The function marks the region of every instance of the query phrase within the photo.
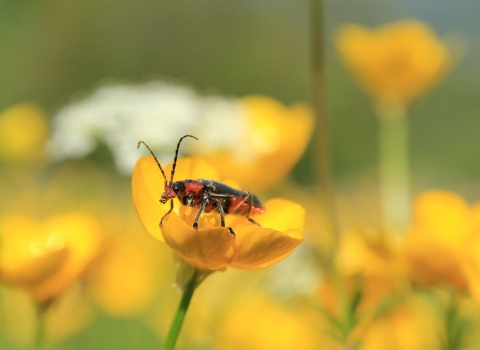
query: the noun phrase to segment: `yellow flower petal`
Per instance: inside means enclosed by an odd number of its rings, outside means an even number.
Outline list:
[[[254,216],[254,218],[261,226],[252,225],[246,218],[240,217],[232,219],[232,225],[237,235],[237,247],[238,251],[231,266],[244,269],[257,269],[269,266],[287,257],[293,250],[297,246],[303,241],[303,231],[305,219],[305,210],[301,206],[283,199],[277,198],[265,202],[265,213],[263,214]]]
[[[174,181],[182,181],[188,179],[208,179],[218,181],[219,179],[219,174],[217,170],[211,165],[207,162],[201,158],[195,157],[184,157],[178,159],[174,176]],[[170,176],[173,165],[173,161],[167,166],[166,171],[167,178],[170,182]]]
[[[258,269],[267,267],[287,257],[303,240],[303,235],[301,231],[297,229],[289,229],[284,232],[280,232],[273,229],[258,227],[253,225],[245,227],[236,230],[238,252],[230,266],[243,269]]]
[[[66,261],[58,271],[53,275],[37,284],[30,286],[29,290],[37,301],[46,301],[58,295],[80,277],[88,265],[96,255],[98,251],[100,243],[99,227],[95,221],[89,217],[84,215],[72,213],[60,215],[51,218],[43,224],[43,229],[50,235],[56,236],[64,243],[68,250],[68,255]]]
[[[429,235],[443,242],[457,247],[463,244],[473,227],[473,216],[471,210],[465,200],[456,194],[444,191],[436,190],[432,190],[423,193],[415,199],[414,208],[414,230],[420,234]]]
[[[296,229],[303,231],[305,223],[305,210],[302,206],[284,199],[279,198],[275,198],[265,202],[265,213],[264,213],[253,218],[263,227],[272,228],[279,231],[284,231],[290,229]]]
[[[10,215],[3,218],[1,227],[2,241],[2,248],[0,254],[0,278],[6,283],[21,285],[27,285],[40,282],[58,271],[66,260],[67,256],[67,249],[63,241],[57,237],[42,233],[40,225],[28,217],[21,215]]]
[[[458,289],[463,291],[467,289],[467,282],[466,277],[462,270],[462,262],[460,257],[455,250],[445,243],[427,236],[424,236],[413,233],[406,238],[404,256],[410,276],[414,283],[429,287],[446,283]]]
[[[154,238],[164,243],[159,226],[161,218],[166,214],[169,209],[169,205],[162,205],[159,200],[164,190],[164,180],[160,171],[153,157],[141,157],[137,162],[132,175],[132,194],[135,208],[142,224],[146,231]]]
[[[227,228],[220,227],[195,229],[180,219],[176,213],[172,212],[164,221],[162,232],[166,244],[170,246],[182,259],[200,270],[218,270],[226,268],[232,261],[236,252],[235,237],[230,234]]]
[[[21,265],[9,266],[5,266],[5,262],[2,261],[3,265],[0,271],[0,279],[6,283],[17,285],[28,285],[37,283],[47,278],[57,272],[57,271],[66,260],[68,251],[64,246],[62,249],[52,251],[40,256],[34,257]]]
[[[243,269],[258,269],[272,265],[288,256],[293,250],[297,246],[303,241],[303,228],[305,224],[305,209],[299,205],[280,198],[274,198],[265,203],[265,213],[263,214],[254,216],[254,218],[261,226],[252,225],[245,217],[238,217],[230,219],[237,235],[237,254],[231,266]]]
[[[206,159],[218,169],[222,178],[234,178],[245,188],[251,191],[264,189],[276,183],[285,177],[304,152],[313,130],[314,120],[312,109],[303,104],[297,104],[287,107],[275,100],[264,96],[246,96],[241,101],[244,111],[242,117],[246,126],[247,131],[240,135],[237,148],[219,151],[205,154]]]
[[[478,297],[480,288],[477,282],[480,269],[478,254],[480,250],[479,229],[479,210],[477,206],[470,207],[463,198],[454,193],[437,190],[433,190],[422,193],[414,202],[414,220],[413,229],[407,238],[405,244],[405,257],[413,281],[419,284],[428,286],[446,283],[461,291],[469,290],[473,296]]]
[[[38,222],[24,215],[13,215],[3,218],[1,227],[3,243],[0,259],[0,267],[1,275],[6,281],[23,285],[37,301],[46,301],[58,296],[80,276],[96,254],[100,240],[98,227],[95,221],[84,215],[72,213],[54,216],[43,222]]]
[[[392,238],[388,233],[378,230],[369,230],[358,226],[357,228],[349,230],[342,234],[340,240],[335,260],[339,270],[349,276],[360,274],[370,277],[376,276],[385,279],[389,279],[393,274],[395,279],[400,280],[399,271],[395,271],[395,258],[397,250]]]

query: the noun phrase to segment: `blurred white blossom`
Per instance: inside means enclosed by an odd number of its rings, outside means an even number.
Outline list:
[[[285,259],[270,267],[268,277],[268,283],[271,293],[278,298],[286,300],[298,296],[314,295],[317,291],[321,278],[318,272],[314,258],[305,245],[300,245]]]
[[[111,151],[117,167],[123,173],[130,174],[138,158],[144,151],[136,150],[139,139],[145,141],[165,164],[172,160],[175,147],[180,137],[186,134],[192,134],[202,140],[201,144],[196,142],[188,142],[181,148],[195,153],[195,148],[231,149],[238,145],[239,138],[246,126],[242,124],[242,105],[239,100],[217,96],[200,96],[192,88],[161,82],[152,82],[142,85],[115,85],[101,87],[88,97],[65,106],[54,116],[52,123],[52,135],[47,145],[47,153],[52,161],[60,161],[70,158],[82,158],[93,152],[100,142],[105,144]]]

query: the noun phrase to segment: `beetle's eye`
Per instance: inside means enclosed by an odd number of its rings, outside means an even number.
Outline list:
[[[172,185],[172,190],[173,188],[174,192],[178,194],[179,193],[183,192],[185,189],[185,187],[183,183],[181,182],[177,182]]]

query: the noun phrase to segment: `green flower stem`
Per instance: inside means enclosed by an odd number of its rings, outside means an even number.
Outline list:
[[[410,192],[410,176],[408,144],[408,119],[404,109],[399,108],[390,110],[386,109],[379,111],[379,141],[380,163],[380,178],[381,200],[382,207],[385,223],[388,228],[399,231],[405,231],[409,226],[411,221]]]
[[[446,305],[444,322],[445,324],[445,337],[443,340],[442,349],[447,350],[459,350],[464,348],[466,341],[471,334],[473,334],[475,328],[471,319],[462,314],[461,303],[461,296],[455,290],[447,290],[449,300]]]
[[[317,156],[318,179],[320,186],[320,197],[328,220],[326,229],[331,233],[335,241],[338,234],[335,211],[334,190],[331,167],[329,138],[328,137],[328,118],[326,110],[325,76],[324,61],[324,38],[323,15],[323,0],[310,0],[311,51],[312,83],[312,101],[316,116],[316,127],[315,131]]]
[[[191,300],[196,286],[196,280],[194,277],[187,286],[186,286],[176,313],[173,320],[163,347],[164,350],[173,350],[179,336],[183,322]]]
[[[51,302],[46,302],[42,303],[36,305],[37,311],[37,325],[35,337],[34,348],[36,350],[42,350],[46,348],[46,334],[45,315],[48,308]]]

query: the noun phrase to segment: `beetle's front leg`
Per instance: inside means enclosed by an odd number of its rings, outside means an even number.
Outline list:
[[[219,211],[220,215],[221,222],[221,226],[223,227],[227,226],[225,224],[225,215],[224,210],[221,203],[218,201],[215,202],[215,203]],[[231,227],[228,227],[229,233],[235,237],[236,237],[235,233]]]
[[[205,198],[202,202],[202,203],[194,219],[193,225],[193,228],[198,229],[198,221],[201,215],[204,211],[206,206],[209,202],[208,199]]]
[[[163,225],[163,221],[167,215],[169,215],[172,211],[174,207],[173,200],[174,199],[170,200],[170,208],[168,212],[161,218],[159,225],[159,226],[161,229]]]

